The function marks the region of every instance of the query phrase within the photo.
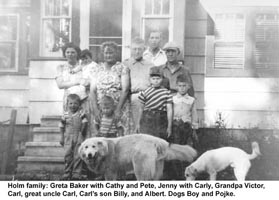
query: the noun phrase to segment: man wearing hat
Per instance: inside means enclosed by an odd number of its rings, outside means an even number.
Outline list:
[[[187,82],[190,83],[191,87],[189,90],[189,95],[193,97],[194,97],[194,93],[193,82],[188,68],[187,68],[182,64],[178,61],[178,56],[180,53],[180,49],[178,45],[174,42],[169,42],[164,45],[163,50],[165,51],[167,58],[167,62],[166,64],[162,66],[162,70],[164,77],[168,78],[169,79],[170,91],[171,89],[172,93],[176,93],[176,80],[178,75],[182,74],[187,77]]]
[[[136,131],[139,132],[148,134],[159,137],[163,139],[167,139],[171,135],[172,125],[173,112],[172,103],[172,96],[169,90],[165,88],[161,85],[163,79],[163,75],[160,67],[152,67],[150,70],[150,82],[151,86],[150,86],[145,90],[140,93],[138,97],[141,105],[139,111],[139,119],[136,125]]]

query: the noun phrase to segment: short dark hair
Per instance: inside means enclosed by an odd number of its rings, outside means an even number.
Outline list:
[[[62,48],[63,57],[65,58],[66,57],[65,53],[68,48],[72,48],[76,50],[75,51],[77,52],[77,58],[79,61],[80,57],[81,51],[80,47],[79,47],[76,45],[72,43],[66,43]]]
[[[85,49],[81,51],[80,58],[84,58],[88,55],[92,60],[92,54],[90,50],[89,49]]]
[[[76,94],[69,94],[67,97],[67,102],[68,104],[68,100],[75,100],[79,102],[79,105],[81,105],[81,101],[80,97]]]
[[[181,75],[178,75],[176,79],[176,83],[181,82],[185,83],[183,82],[185,82],[190,85],[192,84],[190,83],[189,82],[187,76],[183,74],[179,74]]]

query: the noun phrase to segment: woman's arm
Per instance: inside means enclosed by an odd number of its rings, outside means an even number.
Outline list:
[[[93,114],[96,121],[100,121],[100,112],[98,107],[97,92],[97,88],[96,83],[95,81],[91,81],[90,86],[90,96],[92,101],[90,102],[92,102]]]
[[[68,89],[68,88],[73,86],[81,84],[78,82],[80,81],[64,81],[62,76],[63,66],[64,65],[59,65],[57,68],[57,76],[55,80],[56,80],[57,85],[59,89]]]
[[[118,117],[120,117],[120,112],[124,104],[128,97],[130,90],[130,69],[125,66],[121,74],[121,84],[122,90],[121,88],[121,93],[118,105],[117,105],[115,113],[115,114],[119,116],[115,116]]]

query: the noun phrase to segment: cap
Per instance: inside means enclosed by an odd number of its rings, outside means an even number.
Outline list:
[[[163,48],[163,50],[174,49],[179,51],[177,52],[180,52],[180,48],[179,47],[175,42],[171,41],[171,42],[166,43]]]
[[[158,76],[162,77],[163,75],[162,71],[160,67],[155,66],[155,67],[150,68],[150,76]]]

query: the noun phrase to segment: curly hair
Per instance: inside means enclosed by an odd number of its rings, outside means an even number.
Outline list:
[[[67,43],[62,47],[63,57],[66,58],[66,57],[65,53],[68,48],[72,48],[76,50],[75,51],[77,52],[77,60],[81,59],[80,58],[81,51],[80,47],[79,47],[76,45],[72,43]]]
[[[87,54],[92,60],[92,54],[90,50],[89,49],[85,49],[81,51],[80,58],[83,59],[81,58],[86,58]]]
[[[116,43],[112,41],[107,41],[103,43],[102,42],[101,49],[102,54],[103,53],[106,47],[107,48],[108,47],[114,49],[116,53],[118,51],[118,47],[117,43]]]

